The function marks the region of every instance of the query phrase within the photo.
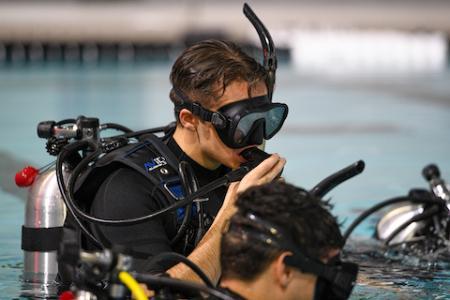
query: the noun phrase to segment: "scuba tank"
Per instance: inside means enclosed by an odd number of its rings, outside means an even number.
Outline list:
[[[418,203],[414,203],[410,201],[405,201],[397,204],[380,219],[376,226],[376,236],[379,240],[383,241],[388,245],[392,245],[414,241],[427,233],[427,228],[430,224],[430,220],[437,214],[428,208],[427,204]],[[439,169],[436,165],[432,164],[427,166],[423,169],[422,174],[429,183],[431,192],[433,196],[446,202],[447,208],[450,208],[450,199],[449,186],[440,177]],[[443,217],[443,226],[436,225],[439,227],[446,228],[449,217]],[[421,195],[425,191],[420,191]]]
[[[24,289],[26,296],[54,296],[57,292],[56,277],[58,273],[57,251],[61,242],[64,222],[66,217],[66,208],[58,184],[55,164],[54,162],[38,170],[29,166],[17,173],[15,177],[16,184],[20,187],[29,187],[25,211],[25,218],[22,230],[22,240],[21,247],[24,252],[24,264],[23,279],[28,286]],[[39,123],[37,130],[38,136],[47,140],[46,150],[51,155],[57,155],[62,148],[68,144],[70,139],[92,138],[98,139],[98,119],[80,117],[76,120],[64,120],[60,122],[48,121]],[[72,163],[76,164],[79,159],[77,154],[68,163],[64,163],[63,170],[63,178],[69,178],[72,168]]]
[[[35,178],[27,177],[31,180],[26,204],[24,224],[22,228],[22,243],[21,247],[24,252],[24,272],[23,274],[24,282],[32,284],[31,295],[47,296],[56,294],[56,288],[54,283],[58,272],[57,255],[57,251],[61,239],[62,229],[66,215],[66,209],[60,192],[57,184],[55,168],[54,166],[45,167],[34,174]],[[27,178],[25,169],[15,178]],[[15,181],[21,186],[20,179]],[[68,171],[64,175],[69,176]]]
[[[87,146],[75,151],[71,151],[58,166],[58,160],[38,170],[29,166],[16,174],[16,184],[20,187],[29,187],[25,213],[25,220],[22,229],[22,243],[21,247],[24,252],[24,268],[23,277],[25,285],[22,292],[22,296],[52,297],[57,295],[60,284],[60,269],[58,265],[58,252],[63,239],[63,229],[65,230],[66,215],[73,214],[65,202],[60,183],[67,189],[69,180],[75,173],[75,169],[83,159],[91,155],[96,147],[101,148],[102,155],[127,145],[130,139],[138,140],[143,135],[169,131],[173,129],[173,124],[165,126],[134,132],[124,126],[112,123],[99,124],[99,119],[80,116],[75,119],[68,119],[57,122],[53,121],[45,121],[38,124],[37,132],[39,137],[47,140],[46,149],[50,155],[60,157],[61,152],[65,149],[81,143],[87,143]],[[124,134],[104,138],[100,138],[100,131],[108,129],[118,130]]]
[[[404,203],[395,206],[380,219],[376,227],[376,237],[381,240],[385,240],[391,236],[398,227],[412,218],[417,216],[424,212],[424,204],[414,204],[410,202],[406,201]],[[410,241],[415,237],[416,232],[425,227],[424,221],[420,222],[414,222],[412,223],[396,235],[389,243],[394,244]]]

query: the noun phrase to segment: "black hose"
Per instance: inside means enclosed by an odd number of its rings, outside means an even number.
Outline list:
[[[175,236],[171,239],[170,243],[172,246],[178,242],[181,237],[185,234],[187,227],[188,224],[190,220],[192,208],[192,202],[185,207],[185,209],[184,216],[181,224]],[[187,170],[189,166],[187,162],[182,160],[179,164],[179,172],[181,181],[186,194],[185,197],[193,193],[192,188],[192,187],[189,183],[187,177]]]
[[[386,200],[382,202],[377,204],[371,208],[365,211],[356,219],[352,223],[349,227],[345,232],[343,236],[344,242],[346,241],[354,229],[364,220],[369,216],[375,212],[387,206],[394,204],[403,202],[407,202],[427,204],[437,204],[441,206],[443,205],[443,201],[439,199],[435,198],[428,198],[424,199],[418,198],[413,198],[406,196],[398,197]]]
[[[154,290],[159,290],[166,287],[170,287],[176,291],[183,293],[192,293],[199,294],[200,292],[208,294],[213,296],[219,299],[226,300],[236,300],[236,299],[224,293],[219,290],[211,288],[207,286],[187,281],[181,281],[181,280],[154,275],[131,272],[131,275],[139,282],[146,284]]]
[[[100,126],[101,129],[113,129],[127,133],[129,133],[133,132],[132,130],[125,126],[115,123],[105,123]]]
[[[201,201],[200,201],[196,203],[198,210],[197,208],[198,222],[198,226],[195,239],[194,245],[197,246],[203,236],[204,232],[205,232],[204,225],[204,218],[203,216],[204,212],[203,205]]]
[[[186,265],[195,272],[204,283],[208,286],[214,289],[214,285],[207,276],[200,268],[200,267],[184,256],[178,253],[172,252],[165,252],[157,255],[151,259],[150,264],[163,261],[168,261],[180,263],[180,262],[185,264]]]
[[[321,198],[326,194],[332,189],[343,182],[363,172],[365,165],[364,161],[360,160],[340,170],[329,176],[324,179],[311,189],[310,193],[315,196]]]
[[[83,232],[92,243],[97,247],[104,250],[104,245],[92,235],[90,231],[86,228],[79,218],[77,212],[78,208],[71,204],[74,204],[67,191],[63,175],[63,164],[66,159],[66,157],[72,155],[74,152],[87,146],[92,146],[96,145],[92,142],[83,140],[83,141],[76,142],[65,147],[60,153],[57,158],[56,163],[56,174],[58,186],[62,195],[63,200],[67,208],[77,224]]]
[[[440,212],[441,208],[435,205],[433,206],[422,213],[415,216],[411,218],[402,224],[397,228],[385,239],[384,244],[387,245],[402,231],[406,228],[412,223],[424,220]]]
[[[69,209],[70,213],[75,216],[76,215],[84,220],[100,224],[111,225],[130,225],[140,223],[185,206],[191,203],[196,199],[220,187],[232,182],[241,180],[251,169],[245,166],[230,172],[224,176],[213,181],[207,184],[200,189],[183,199],[156,212],[139,217],[127,219],[106,219],[94,217],[84,212],[78,208],[74,200],[73,192],[76,180],[83,170],[95,159],[103,152],[93,141],[87,140],[83,140],[66,145],[58,156],[56,169],[58,184],[64,200]],[[65,157],[75,151],[89,147],[96,150],[87,156],[77,165],[69,179],[68,186],[66,190],[62,173],[62,162]],[[88,234],[89,238],[92,235]]]
[[[85,220],[100,224],[113,225],[130,225],[140,223],[185,206],[191,203],[197,198],[237,179],[242,177],[249,170],[247,169],[243,170],[239,169],[231,172],[223,177],[219,178],[204,186],[202,188],[185,198],[156,212],[139,217],[127,219],[106,219],[94,217],[87,214],[78,208],[73,200],[73,191],[76,179],[83,169],[91,162],[93,158],[99,155],[98,150],[97,150],[82,160],[74,170],[68,184],[68,189],[61,189],[62,192],[67,193],[64,197],[67,197],[69,202],[73,205],[73,211],[80,217]]]
[[[67,124],[74,124],[78,121],[75,119],[65,119],[60,121],[59,121],[55,123],[55,126],[59,126]]]
[[[165,132],[171,124],[168,125],[149,129],[148,129],[137,131],[130,132],[123,135],[116,136],[114,137],[119,137],[134,138],[143,135],[148,134],[152,134],[160,132]]]
[[[202,201],[197,201],[196,204],[198,223],[197,231],[195,237],[194,246],[197,246],[198,243],[202,237],[204,233],[204,225],[203,210],[203,206]],[[189,183],[190,189],[189,193],[191,194],[197,191],[199,186],[197,179],[193,171],[191,166],[187,164],[186,174],[184,174],[188,177],[186,178]]]

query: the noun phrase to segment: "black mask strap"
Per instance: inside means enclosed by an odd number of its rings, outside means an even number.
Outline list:
[[[210,122],[217,128],[221,129],[226,127],[227,123],[227,119],[223,115],[218,112],[213,112],[202,107],[199,103],[193,102],[179,89],[175,87],[171,88],[175,94],[178,98],[182,100],[182,103],[175,105],[176,110],[177,114],[183,108],[187,109],[204,121]]]

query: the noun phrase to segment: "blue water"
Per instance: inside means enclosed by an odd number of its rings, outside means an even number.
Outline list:
[[[329,195],[335,205],[333,212],[344,222],[343,229],[364,209],[384,199],[405,194],[412,187],[428,188],[421,176],[421,169],[431,161],[439,165],[443,178],[450,180],[450,73],[390,77],[328,78],[312,77],[299,73],[288,66],[282,66],[279,71],[275,99],[288,103],[290,113],[283,130],[272,140],[267,143],[267,152],[279,152],[289,160],[284,173],[289,182],[309,188],[331,173],[359,159],[364,159],[366,166],[364,173],[331,191]],[[170,65],[165,63],[140,66],[80,67],[70,66],[0,68],[0,177],[0,299],[18,298],[21,290],[20,282],[22,255],[20,248],[20,230],[24,215],[24,192],[13,188],[12,178],[15,172],[26,163],[42,166],[53,159],[44,151],[45,142],[36,136],[36,123],[45,120],[60,120],[81,115],[98,117],[101,122],[117,122],[134,129],[142,129],[167,123],[174,118],[168,97]],[[370,239],[374,225],[373,218],[357,229],[350,244],[356,253],[355,258],[363,265],[360,281],[353,294],[352,299],[449,299],[450,273],[447,267],[427,268],[399,261],[389,264],[370,249],[377,248]]]

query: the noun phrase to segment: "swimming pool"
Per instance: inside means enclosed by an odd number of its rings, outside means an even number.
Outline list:
[[[299,73],[286,64],[279,69],[275,99],[286,102],[290,108],[290,114],[282,131],[266,147],[267,152],[279,152],[289,160],[284,174],[289,182],[309,188],[331,173],[359,159],[364,159],[367,165],[364,173],[328,193],[335,205],[334,211],[344,223],[343,229],[356,217],[359,211],[387,198],[406,194],[411,187],[427,187],[420,174],[423,167],[431,161],[439,165],[444,179],[450,180],[450,138],[450,73],[407,76],[343,78],[339,77],[314,77]],[[5,67],[0,70],[0,164],[1,176],[0,207],[0,299],[20,298],[21,285],[22,252],[20,248],[20,230],[24,216],[24,193],[13,186],[13,174],[26,163],[42,166],[53,159],[45,153],[45,142],[36,136],[36,123],[45,120],[59,120],[80,115],[98,117],[101,122],[116,122],[134,129],[142,129],[167,123],[174,118],[168,97],[170,65],[165,62],[136,66],[125,65],[81,67],[70,65]],[[373,222],[367,221],[356,231],[350,247],[361,264],[363,281],[353,293],[352,299],[449,299],[450,273],[448,266],[441,269],[431,266],[428,270],[421,265],[407,264],[402,260],[389,264],[379,255],[370,239],[373,229]]]

